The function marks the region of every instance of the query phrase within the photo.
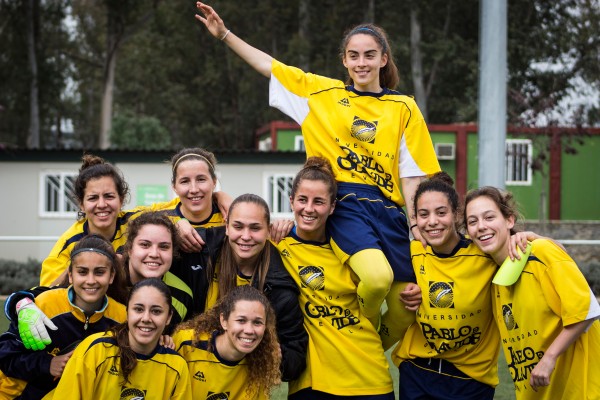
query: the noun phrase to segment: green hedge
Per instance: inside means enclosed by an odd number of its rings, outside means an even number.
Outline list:
[[[8,295],[16,291],[33,287],[39,285],[39,281],[41,269],[41,262],[33,259],[29,259],[25,262],[20,262],[12,260],[0,259],[0,276],[3,276],[0,280],[0,295]]]

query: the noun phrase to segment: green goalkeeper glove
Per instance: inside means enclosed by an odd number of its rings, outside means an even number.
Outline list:
[[[18,328],[21,339],[24,345],[27,349],[38,350],[42,350],[52,342],[48,333],[47,327],[53,330],[59,329],[55,325],[36,305],[30,298],[24,298],[17,303],[16,307],[18,322]]]

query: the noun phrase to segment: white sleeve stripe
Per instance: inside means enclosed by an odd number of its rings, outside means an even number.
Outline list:
[[[302,124],[309,113],[308,99],[294,94],[285,88],[277,78],[273,74],[271,77],[269,87],[269,105],[278,109],[290,117],[300,125]]]
[[[405,137],[406,136],[402,135],[400,146],[399,169],[400,173],[399,178],[415,177],[419,177],[427,175],[426,173],[421,170],[413,158],[408,149],[406,145]]]
[[[585,319],[586,320],[587,320],[594,319],[592,320],[600,319],[600,306],[596,297],[590,287],[590,304],[588,313]]]

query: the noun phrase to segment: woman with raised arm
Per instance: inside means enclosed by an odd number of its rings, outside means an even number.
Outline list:
[[[386,327],[381,329],[384,341],[391,345],[398,337],[389,337],[389,332],[402,332],[414,319],[414,315],[398,305],[397,299],[405,284],[415,279],[410,264],[408,225],[418,238],[410,209],[406,215],[402,208],[406,199],[410,200],[419,182],[440,169],[424,119],[413,99],[394,90],[399,81],[398,72],[386,34],[381,28],[371,24],[359,25],[350,30],[342,40],[341,59],[349,74],[347,85],[342,81],[311,74],[283,64],[245,42],[226,27],[219,15],[208,5],[196,2],[199,13],[196,18],[203,23],[211,34],[222,41],[263,76],[270,78],[270,104],[284,112],[301,125],[308,156],[322,156],[331,163],[338,186],[336,210],[330,219],[329,227],[333,249],[343,263],[348,263],[360,279],[358,290],[362,312],[377,328],[380,324],[380,307],[389,292],[388,308],[392,317],[385,321]]]
[[[504,353],[514,385],[517,400],[583,399],[590,400],[600,398],[600,321],[600,307],[596,298],[576,264],[560,246],[548,239],[539,239],[531,242],[531,252],[526,263],[517,268],[502,266],[494,280],[492,295],[494,318],[499,329]],[[481,251],[491,256],[497,265],[501,265],[507,259],[511,245],[509,238],[514,231],[519,216],[512,194],[493,187],[483,187],[471,191],[466,195],[464,220],[470,237]]]

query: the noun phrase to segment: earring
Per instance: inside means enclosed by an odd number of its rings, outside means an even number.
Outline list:
[[[77,218],[78,220],[85,219],[86,215],[86,214],[83,210],[79,210],[77,213]]]

